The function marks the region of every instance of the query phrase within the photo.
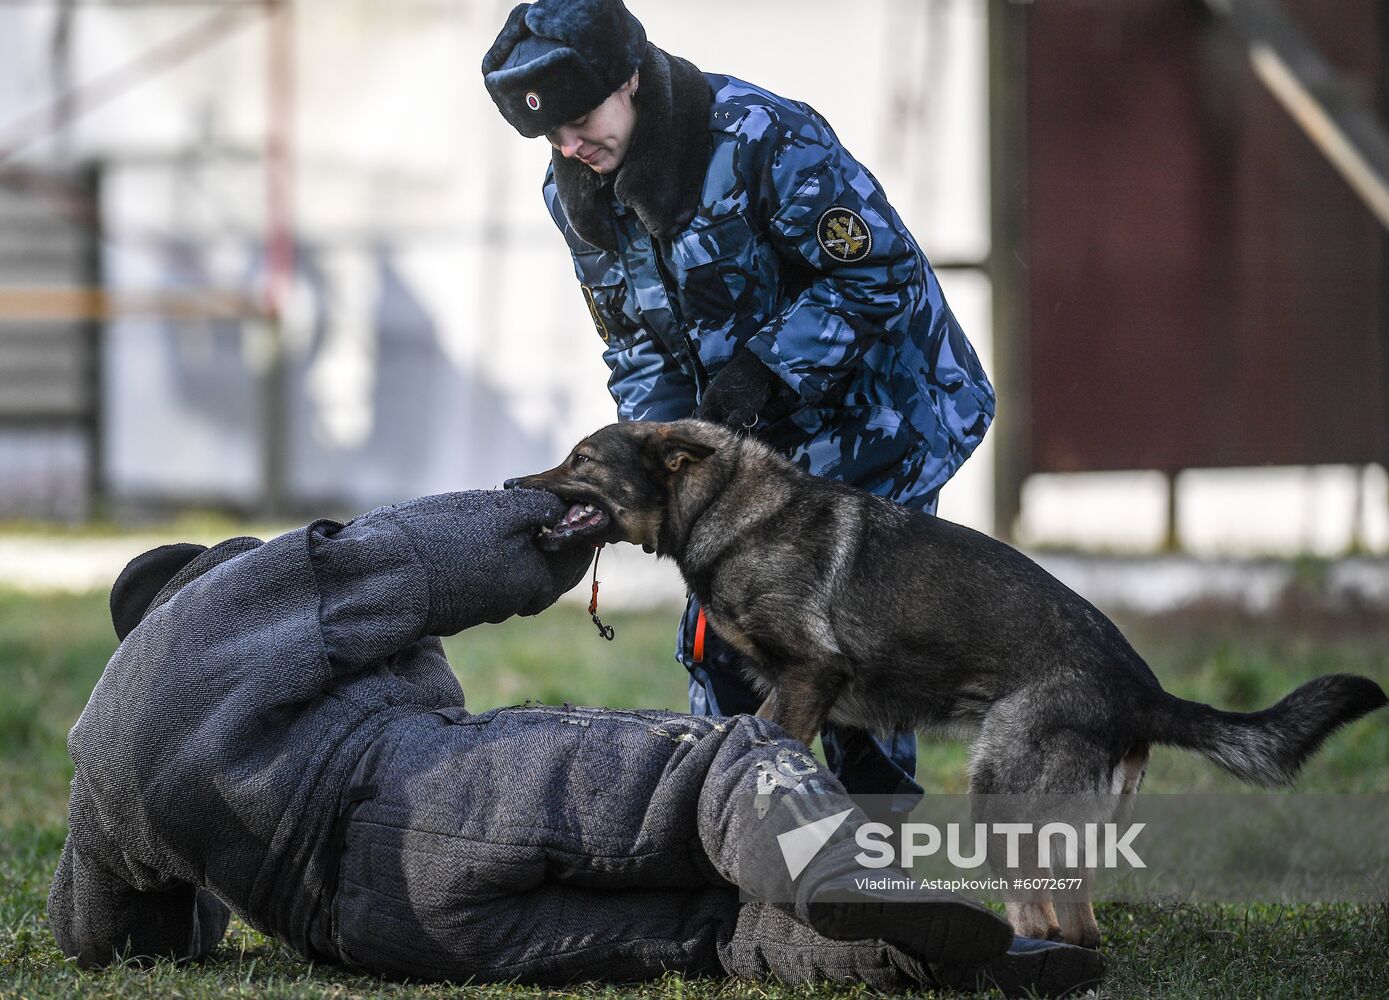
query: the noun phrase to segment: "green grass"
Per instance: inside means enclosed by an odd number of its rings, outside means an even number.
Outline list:
[[[38,598],[0,591],[0,997],[507,997],[546,995],[738,1000],[867,995],[867,990],[669,978],[640,987],[587,986],[557,993],[506,987],[470,988],[384,982],[302,962],[293,953],[235,921],[211,963],[187,970],[167,964],[86,974],[62,960],[47,928],[43,906],[65,831],[66,786],[70,773],[63,740],[115,644],[101,595]],[[1389,994],[1389,933],[1385,908],[1344,906],[1109,905],[1098,912],[1112,969],[1103,996],[1242,997],[1381,997]],[[611,614],[617,642],[602,642],[580,608],[560,607],[537,618],[478,628],[448,641],[449,651],[474,711],[527,700],[680,708],[685,702],[685,676],[672,659],[675,611]],[[1389,686],[1389,625],[1370,618],[1333,619],[1304,614],[1280,626],[1210,613],[1123,623],[1170,691],[1230,708],[1262,708],[1313,675],[1335,671],[1362,672]],[[1299,787],[1322,791],[1389,793],[1389,712],[1340,732],[1306,770]],[[1158,750],[1145,789],[1158,791],[1233,790],[1242,787],[1194,757]],[[965,752],[957,743],[924,744],[918,774],[932,791],[963,791]]]

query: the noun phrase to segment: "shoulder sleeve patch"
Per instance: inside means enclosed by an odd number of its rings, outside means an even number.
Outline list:
[[[856,262],[868,256],[872,246],[872,233],[862,217],[852,209],[836,204],[822,214],[817,225],[817,239],[822,250],[834,259],[846,263]]]
[[[709,125],[710,131],[734,131],[748,115],[750,109],[744,105],[726,102],[713,104],[711,108]]]
[[[610,334],[606,323],[596,301],[592,288],[586,284],[580,286],[597,332],[605,344],[610,341]]]

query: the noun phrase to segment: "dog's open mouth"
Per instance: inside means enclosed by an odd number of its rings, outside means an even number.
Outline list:
[[[577,540],[589,538],[596,538],[605,532],[611,521],[610,515],[603,509],[591,503],[577,502],[572,505],[562,519],[554,525],[540,528],[540,541],[556,546]]]

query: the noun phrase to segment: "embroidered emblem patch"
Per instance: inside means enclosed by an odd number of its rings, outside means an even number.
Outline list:
[[[539,96],[536,92],[527,92],[525,96],[525,101],[530,110],[538,112],[541,108],[541,100]]]
[[[872,239],[871,233],[864,221],[857,213],[847,208],[837,206],[829,209],[821,216],[817,228],[817,239],[822,249],[833,258],[842,262],[850,263],[862,260],[871,251]]]
[[[597,332],[605,343],[609,341],[609,333],[600,311],[597,306],[594,296],[589,286],[581,285],[582,291],[587,304]]]

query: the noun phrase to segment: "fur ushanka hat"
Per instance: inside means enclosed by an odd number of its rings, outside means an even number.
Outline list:
[[[644,27],[618,0],[541,0],[516,6],[481,63],[485,85],[505,119],[527,138],[540,136],[593,110],[630,78],[641,62],[647,43]]]

